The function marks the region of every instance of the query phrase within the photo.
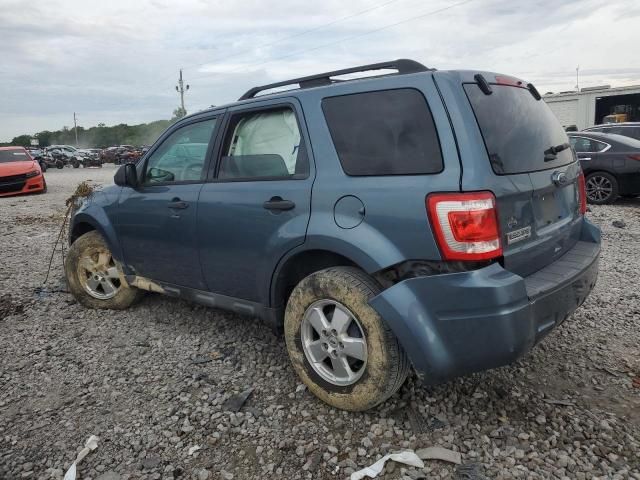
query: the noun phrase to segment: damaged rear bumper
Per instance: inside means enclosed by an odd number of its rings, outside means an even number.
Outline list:
[[[419,375],[427,383],[438,383],[456,376],[509,364],[528,351],[542,338],[582,304],[596,283],[600,248],[599,230],[585,219],[581,238],[572,249],[555,262],[528,277],[523,278],[502,268],[498,263],[474,271],[411,278],[394,285],[373,298],[370,303],[395,333]]]

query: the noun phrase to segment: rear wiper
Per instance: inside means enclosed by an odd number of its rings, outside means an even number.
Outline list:
[[[544,151],[544,162],[552,161],[557,159],[557,154],[571,147],[570,143],[564,143],[558,145],[549,147],[548,149]]]

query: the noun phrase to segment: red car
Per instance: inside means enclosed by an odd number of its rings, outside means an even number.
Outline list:
[[[21,147],[0,147],[0,196],[4,196],[35,192],[45,192],[47,187],[42,171],[38,162],[32,158],[25,148]]]

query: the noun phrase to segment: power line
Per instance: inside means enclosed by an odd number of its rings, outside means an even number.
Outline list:
[[[363,37],[384,30],[395,27],[402,24],[438,14],[456,7],[464,5],[472,2],[476,0],[466,0],[416,16],[360,33],[342,38],[336,41],[329,42],[318,46],[302,50],[289,54],[272,58],[269,60],[256,64],[247,64],[238,68],[232,69],[225,73],[234,73],[244,69],[248,66],[256,67],[271,63],[275,61],[296,56],[305,53],[318,50],[330,46],[336,45],[345,41]],[[211,75],[204,75],[193,78],[197,79],[209,77]]]
[[[384,7],[390,4],[397,2],[401,0],[389,0],[389,1],[382,3],[340,18],[336,19],[324,24],[297,33],[289,36],[286,36],[268,43],[254,46],[244,50],[220,57],[214,58],[209,61],[184,67],[185,69],[203,66],[213,62],[215,62],[254,52],[258,48],[267,48],[285,41],[300,37],[326,28],[356,17]]]

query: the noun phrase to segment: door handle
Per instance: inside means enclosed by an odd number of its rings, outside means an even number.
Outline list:
[[[168,203],[168,208],[173,209],[185,209],[189,206],[188,202],[182,201],[178,198],[173,198],[172,201]]]
[[[295,203],[289,200],[285,200],[278,196],[273,197],[268,201],[264,202],[263,207],[268,210],[278,210],[283,211],[290,210],[295,208]]]
[[[589,157],[578,157],[579,160],[590,160],[593,158]]]

